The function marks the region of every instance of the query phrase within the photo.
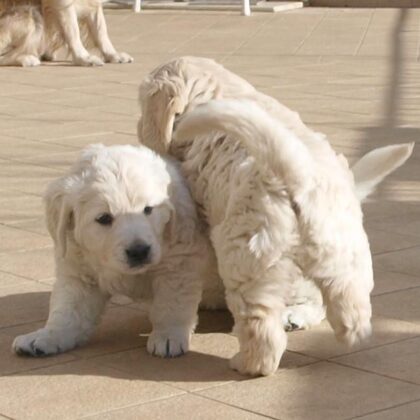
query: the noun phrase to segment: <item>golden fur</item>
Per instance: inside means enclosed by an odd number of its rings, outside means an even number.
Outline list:
[[[101,0],[0,0],[0,65],[23,66],[32,66],[39,65],[42,60],[51,61],[58,50],[64,47],[71,53],[74,64],[88,66],[104,64],[102,59],[90,54],[83,45],[82,38],[88,43],[97,47],[103,55],[105,62],[127,63],[132,61],[131,57],[125,53],[118,53],[113,46],[108,36]]]

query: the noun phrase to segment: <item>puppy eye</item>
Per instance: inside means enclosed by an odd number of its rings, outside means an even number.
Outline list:
[[[103,213],[103,214],[96,218],[95,220],[100,224],[106,226],[108,226],[112,224],[114,219],[112,215],[108,213]]]
[[[153,207],[147,206],[144,209],[144,214],[146,215],[150,215],[152,213],[153,209]]]
[[[182,115],[180,114],[182,113],[178,112],[174,114],[175,119],[180,117]]]

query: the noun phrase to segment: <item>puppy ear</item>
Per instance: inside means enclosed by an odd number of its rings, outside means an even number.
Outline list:
[[[160,153],[166,153],[170,146],[172,138],[173,128],[176,116],[184,111],[184,101],[179,97],[168,91],[168,86],[164,83],[160,83],[149,78],[144,81],[140,87],[139,100],[142,113],[138,123],[137,130],[139,142],[147,146]]]
[[[73,209],[70,203],[69,196],[72,181],[71,177],[64,177],[50,183],[44,196],[47,226],[49,232],[54,241],[56,247],[60,256],[64,258],[66,254],[67,246],[67,234],[69,230],[73,228]]]

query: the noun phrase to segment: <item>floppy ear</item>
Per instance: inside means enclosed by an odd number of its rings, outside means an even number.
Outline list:
[[[73,209],[70,203],[69,194],[71,183],[71,177],[66,177],[55,180],[48,185],[44,198],[46,215],[47,227],[49,232],[54,241],[56,247],[60,256],[64,258],[66,254],[67,246],[67,234],[69,230],[73,228]]]
[[[149,77],[141,84],[139,94],[139,100],[142,113],[138,123],[137,130],[139,142],[147,146],[160,153],[166,153],[170,145],[172,138],[173,127],[176,114],[181,114],[184,110],[183,100],[179,96],[174,96],[169,92],[165,83],[160,83]]]
[[[407,144],[393,145],[375,149],[365,155],[352,167],[355,183],[357,196],[361,200],[365,199],[368,195],[372,193],[377,185],[387,176],[403,164],[411,155],[414,147],[414,143],[405,143]]]

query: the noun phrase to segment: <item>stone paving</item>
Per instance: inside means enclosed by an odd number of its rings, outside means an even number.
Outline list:
[[[109,30],[117,47],[135,56],[134,65],[107,65],[101,68],[77,68],[62,63],[27,69],[0,67],[0,419],[70,419],[88,417],[100,419],[270,419],[317,420],[361,418],[365,420],[419,419],[420,402],[420,144],[409,162],[386,181],[381,189],[365,207],[366,225],[372,244],[376,281],[373,299],[374,313],[374,336],[365,346],[349,350],[338,345],[327,323],[311,330],[290,333],[288,350],[276,375],[249,380],[228,369],[228,360],[237,350],[236,340],[230,333],[231,321],[227,312],[203,312],[188,355],[171,361],[150,357],[144,348],[150,327],[144,312],[135,304],[119,299],[110,304],[96,335],[87,346],[56,357],[34,359],[17,357],[9,351],[14,336],[37,329],[46,320],[49,296],[54,279],[52,244],[44,226],[41,196],[47,182],[64,172],[83,146],[93,142],[136,144],[137,90],[140,81],[154,66],[171,57],[188,54],[213,57],[283,103],[300,112],[305,122],[315,129],[327,133],[332,144],[352,160],[375,146],[420,139],[420,65],[419,61],[420,9],[331,9],[311,8],[280,14],[257,14],[245,19],[236,13],[148,12],[136,15],[127,10],[106,10]]]

